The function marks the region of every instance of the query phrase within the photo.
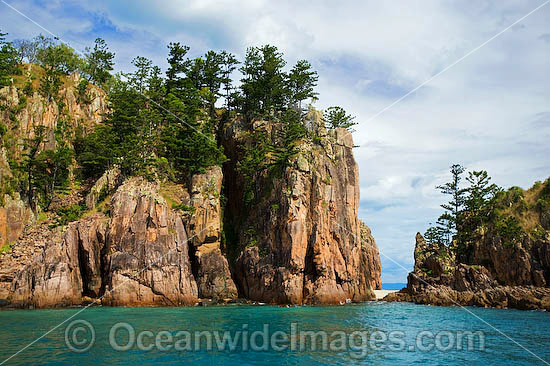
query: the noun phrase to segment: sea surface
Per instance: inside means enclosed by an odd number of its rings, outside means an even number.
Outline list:
[[[342,306],[296,307],[233,305],[213,307],[151,308],[117,308],[99,307],[50,310],[12,310],[0,311],[0,364],[15,365],[154,365],[391,365],[543,365],[550,361],[550,316],[547,312],[449,307],[437,307],[400,303],[369,302]],[[220,343],[223,334],[232,337],[232,345]],[[315,331],[315,338],[307,335]]]
[[[400,290],[408,286],[407,285],[406,283],[382,283],[382,289],[385,290]]]

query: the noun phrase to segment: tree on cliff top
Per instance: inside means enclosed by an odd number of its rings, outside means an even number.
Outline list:
[[[490,219],[491,209],[494,196],[502,189],[495,184],[490,183],[491,179],[486,171],[470,171],[467,179],[469,186],[466,190],[467,194],[464,201],[465,205],[465,217],[462,223],[462,229],[459,236],[462,242],[472,240],[475,236],[478,228],[488,223]]]
[[[96,38],[93,50],[88,47],[86,49],[84,57],[86,61],[82,71],[87,75],[87,80],[99,85],[103,85],[111,76],[110,72],[113,70],[115,53],[109,51],[109,50],[105,41],[100,38]]]
[[[290,106],[296,105],[301,112],[302,107],[301,103],[309,98],[316,99],[318,93],[315,92],[315,86],[317,86],[318,77],[317,72],[312,70],[311,65],[307,60],[300,60],[291,70],[288,76],[289,102]]]
[[[56,43],[58,39],[52,39],[48,38],[44,40],[47,47],[39,50],[37,57],[40,64],[45,70],[43,77],[42,75],[40,90],[43,95],[49,99],[56,98],[60,87],[62,84],[61,76],[69,74],[80,69],[82,65],[82,59],[76,53],[74,49],[63,43]]]
[[[452,176],[451,182],[435,187],[445,194],[451,196],[451,201],[440,206],[446,211],[438,218],[437,224],[429,228],[425,234],[426,240],[431,243],[440,243],[448,245],[456,239],[457,248],[462,251],[474,240],[480,235],[480,228],[493,222],[493,214],[496,194],[502,191],[496,184],[490,184],[491,179],[486,171],[470,171],[466,179],[468,186],[464,188],[460,188],[461,176],[465,170],[461,165],[453,164],[450,169]]]
[[[445,211],[438,219],[435,227],[430,227],[425,234],[426,240],[431,243],[437,242],[449,245],[457,233],[457,229],[460,225],[462,212],[465,200],[465,195],[468,189],[460,188],[460,183],[462,179],[462,175],[465,171],[464,167],[458,164],[454,164],[450,167],[451,177],[451,181],[436,187],[442,193],[451,196],[451,200],[447,203],[440,205]]]
[[[10,80],[10,76],[18,72],[17,65],[17,52],[12,43],[5,40],[6,33],[0,32],[0,87],[8,85]]]
[[[244,104],[243,108],[246,114],[250,117],[255,113],[259,113],[263,115],[268,115],[275,111],[283,110],[286,104],[287,88],[285,83],[286,75],[283,69],[286,64],[282,53],[278,51],[277,47],[269,45],[261,47],[251,47],[247,49],[245,60],[240,70],[243,75],[241,89],[244,96]]]
[[[338,106],[334,106],[327,108],[323,115],[323,118],[326,124],[327,128],[331,129],[342,128],[352,131],[352,127],[358,124],[354,121],[355,117],[350,115],[342,108]]]

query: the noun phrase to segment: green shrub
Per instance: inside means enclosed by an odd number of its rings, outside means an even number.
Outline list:
[[[258,241],[257,237],[258,237],[256,230],[253,228],[249,228],[245,233],[246,241],[244,242],[248,242],[246,246],[246,248],[248,248],[258,246]]]
[[[37,218],[36,222],[39,223],[44,222],[48,218],[46,213],[44,212],[40,212],[37,217]]]
[[[5,253],[7,253],[11,251],[12,247],[12,243],[7,243],[0,247],[0,254]]]
[[[51,225],[51,227],[64,226],[71,222],[79,220],[87,209],[87,206],[84,204],[76,204],[67,208],[63,208],[57,211],[57,218],[54,224]]]
[[[529,235],[532,239],[536,241],[541,241],[545,239],[546,233],[545,229],[540,225],[537,225],[537,226],[529,231]]]
[[[89,82],[85,79],[82,79],[77,86],[78,97],[81,102],[89,104],[91,102],[86,93]]]
[[[519,221],[516,217],[509,216],[499,219],[496,223],[496,227],[497,233],[500,237],[504,246],[512,246],[520,240],[523,234],[523,231]]]
[[[26,82],[24,87],[22,90],[25,95],[30,97],[31,96],[34,94],[34,89],[31,81],[27,81],[29,82]]]
[[[172,209],[177,210],[184,212],[188,212],[193,213],[196,211],[195,207],[183,204],[172,203]]]

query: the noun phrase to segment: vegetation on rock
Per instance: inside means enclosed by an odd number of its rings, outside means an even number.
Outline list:
[[[440,206],[446,211],[438,218],[436,226],[430,226],[424,236],[427,242],[433,244],[437,243],[450,246],[455,252],[466,255],[472,251],[475,244],[490,236],[496,236],[501,244],[505,246],[515,246],[521,244],[524,238],[535,240],[544,238],[549,227],[544,219],[548,214],[550,191],[550,178],[543,183],[537,182],[533,187],[526,191],[518,187],[512,187],[506,191],[490,182],[491,179],[486,171],[471,171],[466,178],[468,185],[464,187],[460,185],[465,169],[456,163],[451,168],[452,181],[437,187],[443,193],[450,196],[452,200]]]

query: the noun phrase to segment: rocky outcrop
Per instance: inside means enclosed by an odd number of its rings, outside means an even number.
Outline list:
[[[5,245],[14,243],[21,235],[26,225],[31,222],[34,218],[32,211],[20,198],[18,194],[14,194],[14,199],[9,195],[4,195],[3,201],[4,203],[3,207],[0,207],[0,248]]]
[[[158,185],[138,179],[131,179],[117,190],[112,199],[111,210],[111,220],[106,234],[105,253],[105,296],[102,301],[108,305],[173,305],[194,304],[197,299],[197,286],[191,272],[191,265],[189,260],[187,236],[180,216],[172,211],[158,192]]]
[[[129,180],[118,189],[111,201],[111,218],[100,213],[70,224],[61,242],[48,243],[42,253],[31,263],[17,273],[13,282],[9,301],[13,306],[26,307],[53,307],[80,304],[87,298],[100,298],[102,303],[108,305],[138,306],[151,305],[187,305],[196,303],[198,294],[197,286],[192,274],[188,253],[187,236],[180,215],[171,210],[158,192],[159,185],[136,178]]]
[[[221,250],[221,230],[222,212],[220,200],[223,174],[220,166],[210,167],[205,174],[196,174],[192,177],[190,187],[190,202],[191,212],[186,221],[190,244],[192,248],[191,260],[194,261],[194,272],[198,287],[199,297],[204,298],[234,299],[238,297],[237,289],[231,275],[228,262]]]
[[[414,268],[414,273],[423,273],[435,277],[450,273],[454,265],[456,258],[452,249],[438,243],[428,244],[420,233],[417,233],[414,254],[415,263]]]
[[[398,292],[388,294],[383,300],[388,301],[413,302],[419,304],[426,304],[440,306],[470,306],[504,308],[512,308],[522,310],[531,310],[544,309],[550,312],[550,289],[546,288],[531,286],[497,286],[478,291],[459,291],[449,286],[444,286],[436,283],[433,285],[425,285],[419,292],[412,292],[408,289],[402,290]],[[409,281],[416,281],[409,278]]]
[[[392,301],[411,301],[424,304],[445,305],[471,305],[489,307],[506,307],[522,309],[550,309],[550,231],[545,225],[545,218],[550,211],[550,178],[543,182],[536,182],[533,187],[525,191],[518,187],[513,187],[506,191],[501,191],[491,200],[489,213],[478,226],[462,224],[468,232],[460,236],[460,243],[457,238],[448,246],[436,243],[427,243],[419,232],[416,236],[414,271],[409,274],[407,288],[397,293],[389,295],[384,299]]]
[[[18,272],[13,281],[9,300],[12,305],[18,307],[54,307],[76,305],[81,304],[84,293],[89,293],[88,288],[97,284],[97,277],[100,273],[96,265],[99,259],[99,251],[94,249],[101,245],[102,228],[99,223],[103,218],[94,217],[70,225],[61,242],[47,243],[44,249],[37,257],[33,258],[32,262]],[[94,268],[95,273],[89,273],[92,283],[84,283],[81,268]],[[87,252],[81,251],[85,247]]]
[[[362,270],[360,271],[361,275],[365,276],[365,281],[370,282],[370,287],[374,290],[378,290],[382,289],[381,274],[381,265],[378,247],[369,227],[361,221],[361,242],[362,244],[361,249],[363,252],[361,258],[365,260],[362,264]]]
[[[312,112],[306,119],[321,136],[315,142],[308,139],[301,140],[298,148],[300,152],[292,158],[291,164],[278,173],[274,171],[265,172],[255,180],[254,195],[256,202],[246,206],[244,188],[247,178],[242,175],[237,166],[245,153],[245,147],[251,143],[251,134],[242,124],[234,122],[224,130],[225,153],[232,159],[225,167],[226,175],[225,183],[228,201],[225,227],[229,227],[235,237],[232,243],[235,259],[234,272],[238,287],[244,297],[262,302],[300,304],[304,303],[327,304],[375,299],[372,289],[379,285],[379,259],[369,234],[361,241],[361,225],[357,215],[359,200],[359,182],[358,169],[353,156],[353,141],[350,133],[343,129],[325,132],[319,113]],[[276,145],[281,125],[258,121],[252,125],[255,132],[260,131]]]
[[[198,247],[195,252],[196,270],[196,279],[199,291],[199,297],[204,298],[225,300],[230,299],[236,299],[238,295],[237,289],[232,278],[228,262],[226,258],[222,253],[218,243],[206,243]]]
[[[92,84],[88,85],[82,97],[77,89],[77,87],[81,79],[78,73],[74,73],[67,78],[61,87],[58,96],[59,103],[48,99],[35,90],[30,96],[24,94],[21,87],[13,85],[0,89],[0,99],[3,105],[7,107],[0,115],[0,119],[6,126],[15,127],[16,131],[14,135],[21,144],[25,138],[33,138],[35,126],[44,126],[49,134],[44,148],[55,148],[55,139],[54,132],[60,120],[68,120],[74,132],[78,127],[85,133],[91,131],[97,124],[101,122],[108,110],[106,97],[106,93],[100,88]],[[14,121],[18,121],[16,126],[12,126]],[[10,112],[14,113],[11,117]],[[63,109],[59,110],[61,105]]]
[[[14,184],[10,180],[13,176],[8,161],[20,159],[23,152],[21,148],[27,140],[35,137],[35,128],[42,126],[45,130],[45,138],[38,151],[46,149],[54,149],[56,145],[56,137],[55,132],[62,123],[67,134],[86,134],[92,131],[104,118],[108,110],[106,93],[100,88],[89,83],[84,91],[79,91],[80,75],[76,73],[64,78],[56,100],[46,98],[38,92],[40,71],[37,65],[28,65],[23,74],[28,82],[32,82],[34,91],[30,92],[23,89],[24,80],[20,80],[12,85],[0,88],[0,126],[7,131],[0,138],[0,195],[13,194]]]
[[[90,209],[93,209],[99,201],[115,191],[118,186],[122,183],[122,176],[119,167],[113,167],[105,172],[95,183],[90,190],[85,199],[86,206]]]
[[[550,311],[550,289],[547,275],[549,268],[546,254],[550,249],[550,242],[540,241],[532,243],[530,238],[525,238],[524,245],[512,247],[503,245],[497,237],[491,237],[477,243],[472,255],[473,264],[462,263],[454,254],[457,248],[436,244],[427,244],[423,237],[418,233],[416,237],[415,260],[414,272],[409,274],[407,288],[397,293],[390,294],[383,299],[387,301],[409,301],[421,304],[428,304],[445,306],[456,305],[524,309],[522,310],[545,309]]]
[[[53,229],[49,227],[51,221],[47,219],[26,227],[22,235],[15,241],[10,246],[9,250],[0,255],[0,303],[9,297],[11,293],[12,282],[19,271],[23,270],[29,263],[39,261],[39,255],[47,244],[52,243],[59,243],[62,239],[62,232],[57,228]]]
[[[334,304],[375,299],[372,290],[381,288],[379,252],[370,229],[358,219],[359,191],[358,167],[353,157],[353,141],[350,133],[342,129],[326,132],[319,113],[313,112],[306,117],[306,126],[320,136],[299,141],[299,150],[282,169],[260,170],[255,185],[255,203],[245,200],[244,177],[239,166],[246,146],[253,140],[252,133],[237,120],[221,132],[226,153],[230,159],[224,167],[212,167],[192,176],[182,184],[133,178],[121,182],[120,172],[115,168],[105,173],[90,190],[85,200],[89,209],[84,218],[58,229],[58,235],[37,249],[40,253],[24,266],[5,272],[3,284],[12,283],[0,296],[16,307],[51,307],[77,305],[93,301],[112,306],[173,306],[194,304],[205,299],[228,301],[241,297],[256,301],[287,304]],[[274,144],[280,144],[281,122],[257,121],[252,130],[265,132]],[[102,200],[102,210],[92,209]],[[4,272],[2,264],[0,268],[0,283]]]

